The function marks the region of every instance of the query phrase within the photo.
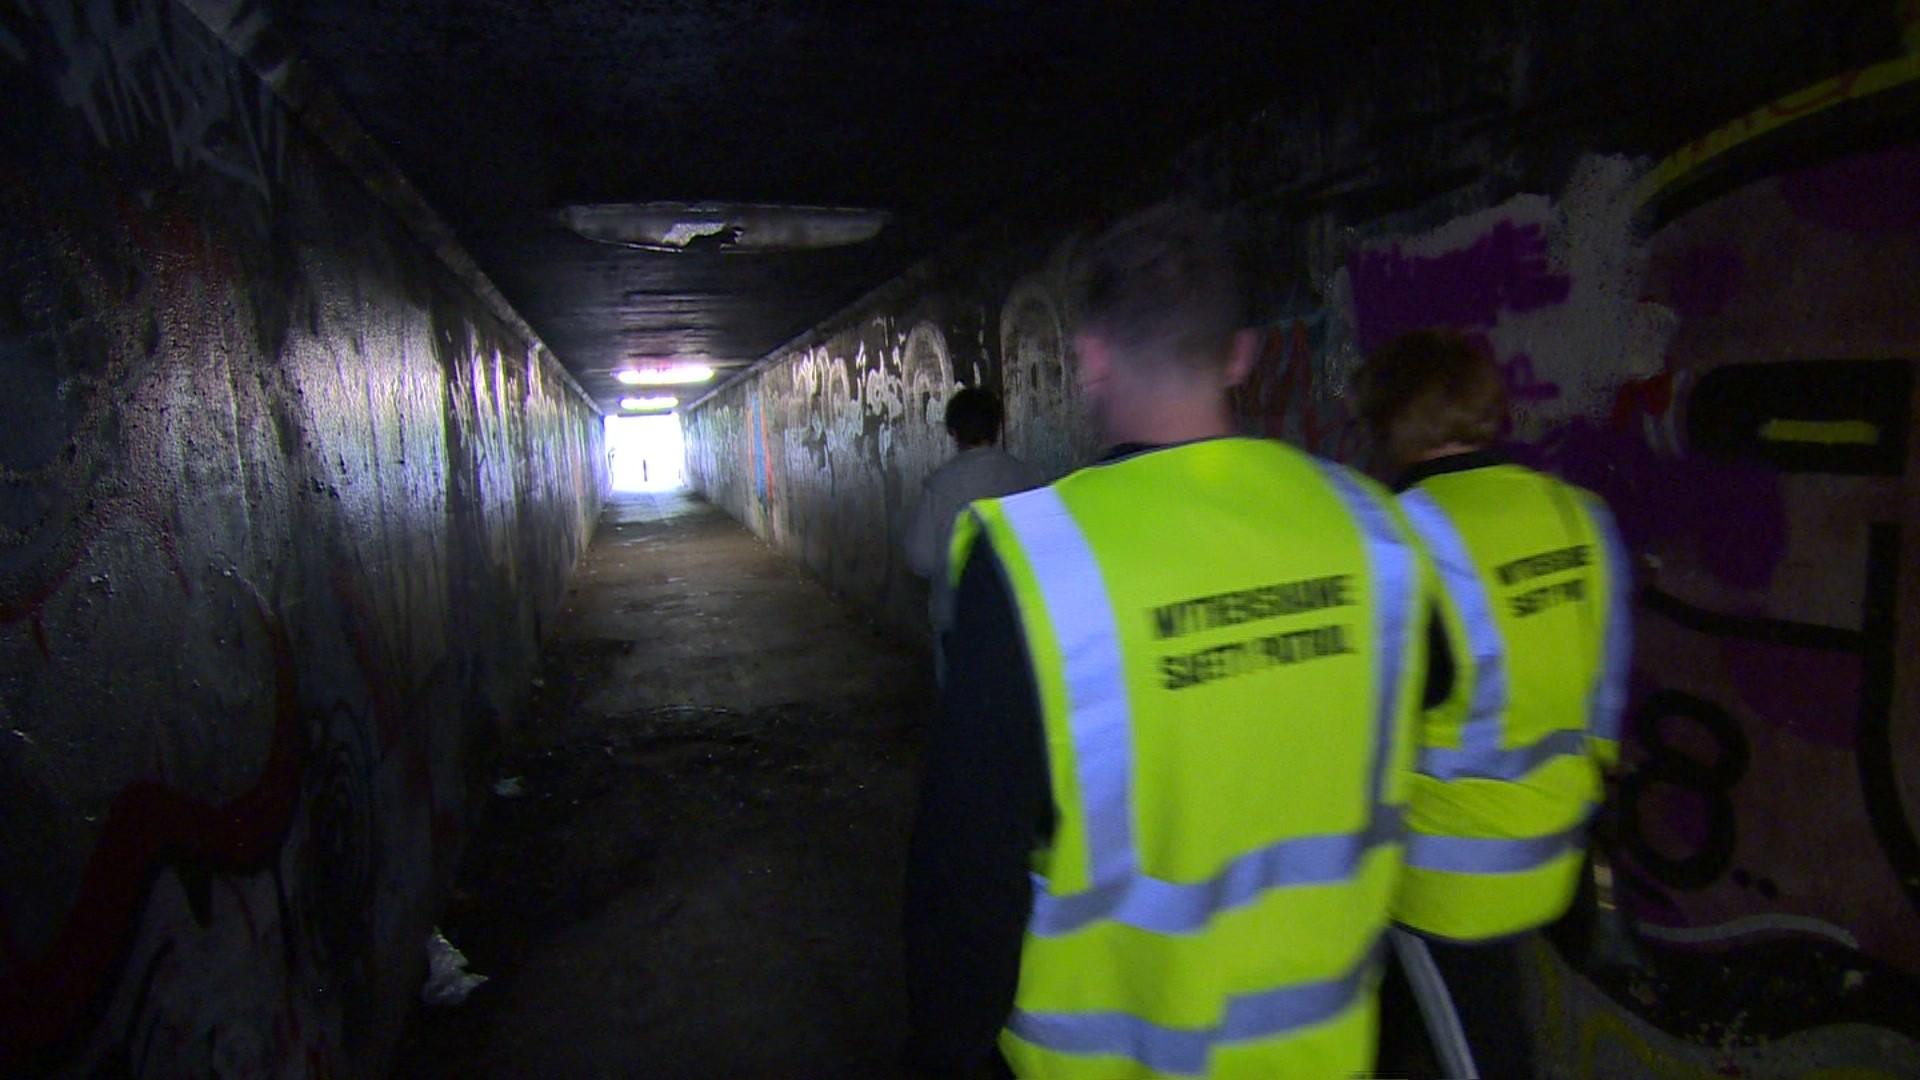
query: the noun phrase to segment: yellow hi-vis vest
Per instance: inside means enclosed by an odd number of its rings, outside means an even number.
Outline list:
[[[1001,1036],[1003,1054],[1022,1078],[1347,1077],[1370,1067],[1375,1050],[1378,962],[1400,858],[1401,812],[1411,759],[1432,570],[1388,499],[1361,477],[1277,443],[1235,438],[1183,444],[1084,469],[1045,489],[974,504],[955,526],[954,576],[980,536],[989,539],[1015,599],[1040,700],[1056,825],[1050,845],[1034,855],[1034,891],[1013,1012]]]
[[[1628,658],[1631,573],[1608,511],[1597,497],[1543,474],[1509,463],[1428,476],[1400,496],[1400,506],[1427,546],[1440,577],[1457,674],[1452,698],[1424,716],[1408,817],[1407,868],[1394,909],[1395,919],[1422,933],[1460,941],[1488,940],[1531,930],[1559,917],[1572,900],[1583,865],[1586,826],[1603,793],[1602,773],[1616,758]]]

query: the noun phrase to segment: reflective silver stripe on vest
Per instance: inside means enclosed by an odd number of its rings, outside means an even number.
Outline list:
[[[1002,511],[1036,577],[1063,660],[1076,772],[1088,842],[1092,885],[1083,892],[1058,896],[1037,873],[1029,931],[1040,937],[1062,936],[1103,920],[1161,933],[1186,933],[1203,929],[1215,914],[1246,905],[1272,888],[1331,883],[1350,879],[1372,847],[1397,840],[1403,831],[1400,811],[1381,804],[1386,772],[1392,762],[1392,738],[1410,602],[1416,590],[1415,558],[1384,509],[1341,469],[1328,466],[1325,474],[1362,526],[1376,596],[1376,757],[1368,781],[1369,822],[1353,833],[1289,838],[1237,857],[1210,880],[1190,883],[1170,882],[1140,874],[1131,839],[1130,775],[1132,742],[1118,633],[1109,596],[1085,537],[1054,489],[1040,489],[1001,500]]]
[[[1030,932],[1058,936],[1103,920],[1169,934],[1202,931],[1218,912],[1251,901],[1276,886],[1347,881],[1372,846],[1401,836],[1400,811],[1383,803],[1395,732],[1410,606],[1417,593],[1416,558],[1382,507],[1339,468],[1327,467],[1328,478],[1360,523],[1366,544],[1375,607],[1375,759],[1369,772],[1369,822],[1355,834],[1292,838],[1239,857],[1207,883],[1173,883],[1141,875],[1132,845],[1131,756],[1133,745],[1120,644],[1111,601],[1087,540],[1055,490],[1046,488],[1004,499],[999,504],[1037,581],[1064,665],[1069,724],[1091,865],[1092,888],[1082,893],[1057,897],[1037,874]],[[1270,1038],[1331,1019],[1359,1000],[1378,962],[1382,942],[1380,938],[1352,969],[1336,979],[1292,985],[1231,997],[1218,1027],[1202,1030],[1172,1028],[1121,1012],[1041,1013],[1015,1010],[1007,1029],[1036,1046],[1064,1054],[1123,1057],[1168,1074],[1203,1074],[1218,1044]]]
[[[1423,870],[1465,874],[1519,873],[1536,869],[1584,845],[1585,821],[1571,828],[1553,835],[1520,839],[1455,837],[1412,832],[1407,836],[1406,862],[1409,867]]]
[[[1408,628],[1415,613],[1410,610],[1418,597],[1418,569],[1415,555],[1384,506],[1354,480],[1346,468],[1329,462],[1316,462],[1360,526],[1367,551],[1375,609],[1375,766],[1370,779],[1369,798],[1377,822],[1382,818],[1386,777],[1394,759],[1393,736],[1400,708]]]
[[[1501,744],[1508,699],[1504,647],[1486,589],[1464,541],[1443,510],[1427,493],[1414,489],[1401,494],[1400,503],[1414,529],[1427,544],[1444,587],[1464,623],[1472,659],[1473,692],[1458,748],[1423,748],[1416,767],[1420,773],[1442,780],[1470,777],[1518,779],[1538,763],[1528,753],[1532,748],[1502,751]],[[1584,739],[1576,747],[1584,750]]]
[[[1396,808],[1380,808],[1362,833],[1299,837],[1280,841],[1237,858],[1210,881],[1179,883],[1141,876],[1061,897],[1046,892],[1044,878],[1035,878],[1036,899],[1028,930],[1040,937],[1062,936],[1102,920],[1159,933],[1187,933],[1203,928],[1214,915],[1248,904],[1273,888],[1335,883],[1350,879],[1368,851],[1380,843],[1397,841],[1402,831],[1402,817]]]
[[[1213,1049],[1219,1045],[1263,1039],[1330,1020],[1360,1000],[1382,955],[1379,942],[1356,965],[1339,978],[1230,997],[1221,1024],[1208,1030],[1167,1027],[1127,1014],[1114,1012],[1057,1014],[1014,1011],[1007,1029],[1029,1043],[1057,1053],[1090,1056],[1113,1056],[1140,1063],[1163,1074],[1204,1075],[1208,1070]]]
[[[1422,774],[1442,780],[1469,779],[1490,779],[1514,782],[1522,779],[1548,761],[1561,756],[1583,756],[1589,752],[1585,730],[1562,729],[1555,731],[1524,747],[1497,749],[1471,754],[1463,749],[1428,749],[1421,754],[1418,769]]]
[[[1601,539],[1609,570],[1609,601],[1600,670],[1591,694],[1589,712],[1589,730],[1594,736],[1616,742],[1620,739],[1621,719],[1626,702],[1628,671],[1631,654],[1633,585],[1633,565],[1611,514],[1603,508],[1588,506],[1588,519]]]
[[[1123,884],[1135,877],[1137,866],[1132,842],[1131,761],[1131,719],[1118,632],[1111,601],[1090,546],[1056,490],[1048,486],[1001,500],[1002,512],[1034,574],[1063,662],[1070,730],[1093,885]],[[1048,895],[1037,887],[1036,897]]]
[[[1415,488],[1401,495],[1401,504],[1411,524],[1427,544],[1444,585],[1464,623],[1474,663],[1474,690],[1458,748],[1423,747],[1416,768],[1422,774],[1439,780],[1476,779],[1518,781],[1555,757],[1587,754],[1587,729],[1554,731],[1523,747],[1502,747],[1509,696],[1504,645],[1486,588],[1461,536],[1442,508],[1426,493]]]

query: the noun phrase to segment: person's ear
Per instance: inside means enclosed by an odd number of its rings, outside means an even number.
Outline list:
[[[1083,390],[1104,383],[1111,376],[1114,360],[1111,346],[1103,339],[1093,333],[1082,331],[1073,335],[1074,371],[1079,387]]]
[[[1228,361],[1222,372],[1222,388],[1231,388],[1239,385],[1249,377],[1258,358],[1265,334],[1265,330],[1248,328],[1240,330],[1235,333],[1230,343]]]

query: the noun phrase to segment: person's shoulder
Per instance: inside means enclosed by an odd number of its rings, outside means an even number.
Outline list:
[[[1384,504],[1392,504],[1394,496],[1387,486],[1370,476],[1357,466],[1319,455],[1277,440],[1258,440],[1267,453],[1273,454],[1276,458],[1317,476],[1343,496],[1374,500]]]
[[[1593,490],[1555,478],[1600,529],[1610,532],[1618,528],[1616,517],[1612,507],[1606,498]]]
[[[1002,466],[1030,479],[1035,486],[1044,482],[1045,477],[1039,468],[1021,457],[1003,449],[997,448],[998,460]]]
[[[1281,439],[1256,436],[1238,436],[1214,441],[1219,446],[1231,448],[1234,453],[1264,460],[1274,467],[1330,478],[1349,475],[1364,484],[1379,487],[1358,469],[1348,464],[1314,452]]]
[[[950,458],[938,466],[924,479],[922,487],[930,491],[950,486],[955,482],[956,478],[963,477],[971,471],[972,467],[965,455],[963,454]]]
[[[1363,494],[1383,502],[1390,503],[1394,500],[1394,493],[1387,485],[1355,466],[1326,458],[1309,456],[1331,483],[1347,485]]]
[[[1610,517],[1611,513],[1607,500],[1597,492],[1572,481],[1554,472],[1516,461],[1508,460],[1499,466],[1507,475],[1527,478],[1533,482],[1546,485],[1549,489],[1557,491],[1583,507]]]

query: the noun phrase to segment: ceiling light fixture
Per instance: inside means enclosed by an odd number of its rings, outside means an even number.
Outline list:
[[[622,384],[637,386],[659,386],[682,385],[707,382],[713,378],[715,373],[710,365],[698,363],[685,363],[658,367],[635,369],[623,369],[616,376]]]
[[[652,411],[671,410],[679,404],[677,397],[668,395],[629,397],[622,399],[621,406],[625,411]]]

